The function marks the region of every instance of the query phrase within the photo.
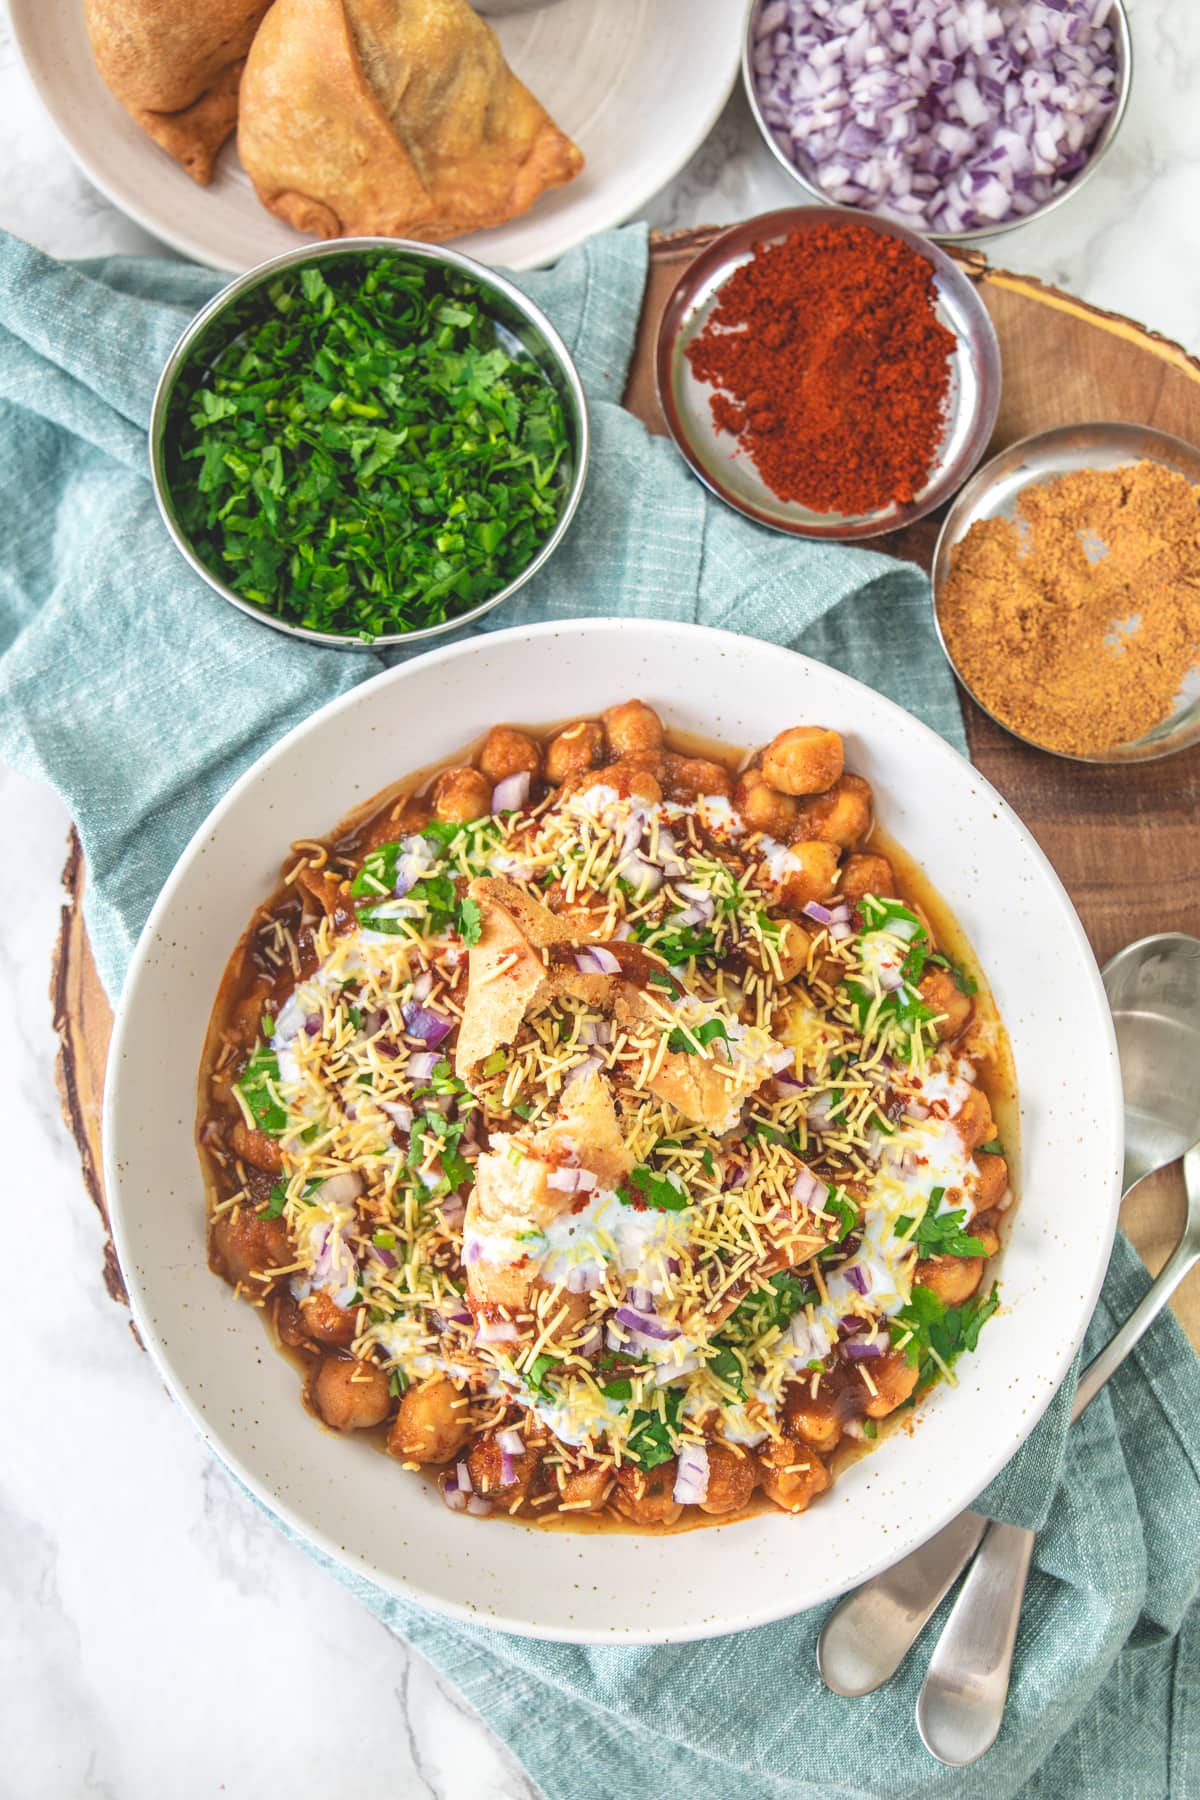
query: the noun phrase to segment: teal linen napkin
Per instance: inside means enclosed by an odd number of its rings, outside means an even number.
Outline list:
[[[985,1511],[1036,1527],[1043,1524],[1004,1733],[984,1763],[967,1774],[940,1769],[922,1751],[911,1720],[919,1666],[867,1701],[842,1702],[819,1686],[812,1652],[824,1610],[718,1641],[659,1649],[558,1647],[446,1622],[328,1564],[382,1619],[457,1682],[555,1800],[607,1800],[607,1796],[884,1795],[1107,1795],[1152,1800],[1200,1780],[1200,1631],[1188,1609],[1199,1579],[1200,1371],[1174,1319],[1165,1318],[1068,1440],[1064,1390],[1030,1441],[980,1500]],[[147,478],[145,432],[155,377],[186,320],[219,284],[212,274],[182,265],[126,259],[62,267],[13,239],[0,239],[0,487],[6,528],[0,546],[0,754],[58,789],[78,823],[89,869],[87,916],[101,976],[116,994],[140,927],[180,849],[229,783],[288,727],[337,694],[412,652],[350,655],[296,643],[238,614],[190,573],[160,527]],[[595,457],[581,511],[558,554],[515,602],[474,630],[591,614],[691,619],[802,649],[887,693],[965,748],[954,688],[933,636],[924,576],[868,551],[780,540],[711,500],[667,444],[619,408],[644,288],[647,234],[636,226],[604,236],[521,284],[551,315],[575,356],[592,406]],[[1092,1333],[1093,1349],[1131,1309],[1147,1280],[1130,1248],[1119,1241]]]

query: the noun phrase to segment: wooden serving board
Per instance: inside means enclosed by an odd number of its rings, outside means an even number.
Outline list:
[[[1072,896],[1099,961],[1143,934],[1172,928],[1200,936],[1200,747],[1159,762],[1114,768],[1068,762],[1025,747],[962,698],[972,758],[1038,838]],[[1145,423],[1200,444],[1200,363],[1169,341],[1129,320],[1100,311],[1033,279],[990,268],[978,252],[957,256],[978,287],[999,334],[1004,370],[1003,402],[988,455],[1026,435],[1060,424],[1104,418]],[[100,1147],[100,1102],[113,1015],[96,974],[82,918],[83,860],[74,833],[63,880],[67,891],[52,975],[54,1022],[60,1045],[57,1070],[64,1115],[77,1144],[86,1186],[106,1223]],[[681,270],[717,233],[708,229],[655,238],[639,336],[624,403],[656,433],[664,430],[654,387],[653,348],[663,304]],[[1175,1171],[1145,1184],[1123,1212],[1122,1222],[1150,1267],[1157,1270],[1178,1237],[1183,1215],[1182,1182]],[[874,543],[878,548],[929,568],[941,514]],[[1175,1307],[1200,1351],[1200,1287]],[[125,1290],[110,1239],[105,1250],[104,1278],[111,1296],[124,1302]]]

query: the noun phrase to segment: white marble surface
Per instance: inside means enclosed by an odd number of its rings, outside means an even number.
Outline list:
[[[356,1766],[390,1770],[390,1792],[448,1800],[529,1796],[534,1790],[513,1759],[430,1671],[276,1533],[209,1461],[99,1281],[102,1237],[56,1106],[47,984],[67,820],[53,794],[0,770],[0,918],[0,1005],[11,1026],[0,1041],[0,1077],[10,1098],[11,1139],[19,1148],[7,1204],[28,1193],[39,1254],[6,1282],[7,1371],[0,1393],[0,1800],[38,1800],[95,1793],[111,1800],[218,1795],[319,1800],[346,1789],[345,1732],[296,1731],[294,1668],[300,1662],[326,1716],[351,1728]],[[1200,352],[1200,7],[1192,0],[1133,0],[1138,80],[1121,142],[1077,202],[995,243],[992,258],[1145,321]],[[0,224],[62,257],[156,249],[146,234],[115,212],[73,167],[25,79],[0,11]],[[709,141],[648,211],[665,228],[741,217],[794,198],[735,96]]]

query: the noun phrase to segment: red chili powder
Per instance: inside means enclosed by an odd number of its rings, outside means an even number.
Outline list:
[[[905,243],[854,222],[824,225],[754,249],[753,258],[729,279],[710,318],[687,352],[697,378],[719,390],[710,401],[717,430],[734,436],[774,494],[817,511],[857,514],[912,500],[925,483],[942,439],[955,338],[936,318],[935,278],[931,264]]]

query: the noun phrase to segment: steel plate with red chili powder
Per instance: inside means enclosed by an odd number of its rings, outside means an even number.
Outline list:
[[[717,389],[710,406],[717,430],[733,435],[774,495],[817,512],[859,515],[912,501],[926,484],[943,438],[955,336],[936,317],[935,272],[930,262],[906,243],[855,222],[831,222],[754,249],[753,258],[729,278],[706,325],[685,351],[697,378]]]

